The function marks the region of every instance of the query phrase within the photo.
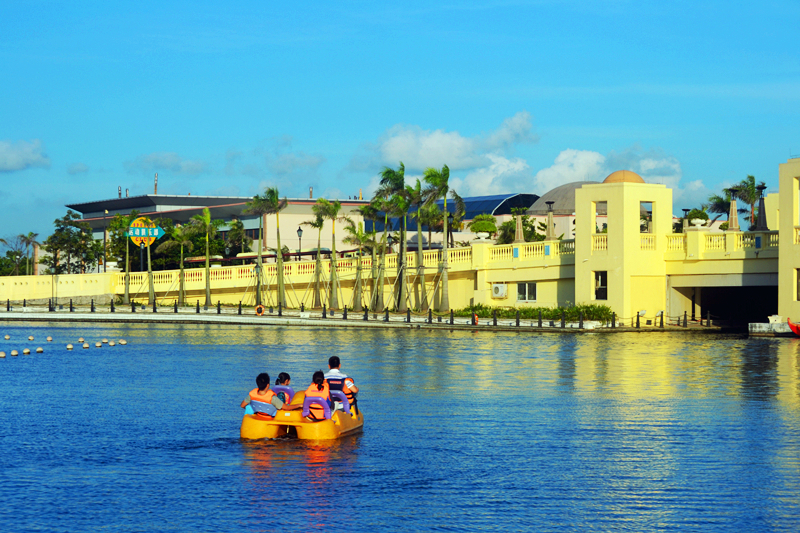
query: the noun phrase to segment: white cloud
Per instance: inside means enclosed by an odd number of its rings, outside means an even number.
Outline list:
[[[140,172],[146,172],[169,171],[176,174],[193,175],[197,175],[208,171],[208,164],[199,160],[192,160],[184,159],[174,152],[154,152],[149,154],[145,154],[138,156],[132,161],[127,161],[123,164],[129,173]]]
[[[540,196],[550,190],[561,185],[577,181],[601,181],[607,174],[604,165],[606,158],[600,153],[584,150],[567,149],[562,151],[556,158],[553,165],[537,172],[533,180],[533,187]]]
[[[387,130],[376,142],[363,145],[357,154],[352,158],[348,167],[348,171],[363,171],[377,173],[382,166],[396,167],[401,160],[408,171],[421,171],[429,167],[439,168],[446,164],[452,171],[471,170],[489,166],[493,163],[489,155],[501,155],[512,150],[516,144],[535,142],[539,139],[532,131],[531,115],[527,112],[522,110],[511,117],[506,118],[498,128],[487,133],[466,137],[455,131],[447,131],[443,129],[427,130],[415,125],[396,125]]]
[[[67,168],[67,173],[71,175],[88,172],[90,168],[86,164],[82,163],[74,163]]]
[[[530,171],[529,166],[525,160],[520,158],[511,159],[495,154],[487,154],[488,165],[469,172],[463,179],[457,178],[452,179],[453,187],[462,195],[477,196],[488,195],[516,191],[527,191],[531,188]]]
[[[612,172],[619,170],[629,170],[637,173],[648,183],[664,184],[673,190],[673,203],[676,210],[679,204],[689,206],[698,206],[706,201],[711,192],[700,179],[682,184],[682,169],[679,161],[675,156],[669,155],[659,148],[642,149],[638,144],[618,152],[613,151],[606,155],[591,151],[567,149],[561,152],[550,167],[539,170],[534,177],[534,189],[540,195],[560,185],[577,181],[601,181]]]
[[[378,185],[377,174],[384,165],[395,169],[401,160],[406,167],[406,183],[413,183],[427,167],[439,168],[446,164],[450,168],[453,186],[462,195],[484,195],[530,188],[530,170],[525,160],[513,156],[513,150],[519,144],[536,142],[539,138],[532,132],[532,120],[529,112],[521,111],[506,119],[494,130],[470,137],[464,136],[458,132],[441,129],[428,130],[412,125],[396,125],[385,132],[376,143],[365,144],[351,160],[346,171],[374,173],[365,189],[370,194]]]
[[[29,142],[25,141],[18,141],[14,143],[7,141],[0,141],[0,172],[10,172],[35,167],[50,168],[50,160],[44,152],[44,147],[39,139],[35,139]]]

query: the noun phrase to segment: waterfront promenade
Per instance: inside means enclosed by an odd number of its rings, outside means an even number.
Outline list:
[[[723,330],[717,325],[689,321],[684,328],[682,321],[667,321],[663,328],[658,325],[647,325],[642,321],[637,329],[634,324],[611,324],[587,320],[582,323],[573,321],[543,320],[540,328],[538,320],[498,318],[497,320],[480,318],[474,325],[470,317],[456,316],[444,316],[386,313],[368,313],[366,321],[363,313],[348,312],[346,318],[342,311],[329,312],[313,311],[283,310],[280,317],[276,308],[262,316],[256,316],[251,309],[243,309],[240,315],[237,308],[199,308],[180,308],[177,313],[171,308],[158,308],[157,312],[142,306],[136,306],[136,312],[131,312],[130,306],[116,307],[113,313],[107,307],[93,312],[88,308],[76,308],[71,312],[66,308],[50,312],[44,307],[29,307],[24,310],[0,311],[0,322],[56,322],[61,323],[84,322],[133,324],[137,323],[214,324],[243,325],[257,327],[284,326],[294,327],[418,329],[441,330],[466,330],[478,332],[563,333],[612,333],[635,332],[661,333],[672,332],[718,333]]]

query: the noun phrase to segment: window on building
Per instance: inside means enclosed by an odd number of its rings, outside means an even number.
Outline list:
[[[595,271],[595,300],[607,300],[607,271]]]
[[[653,233],[653,202],[640,202],[640,233]]]
[[[526,282],[517,284],[518,290],[518,294],[517,301],[536,301],[536,282]]]
[[[800,301],[800,269],[795,269],[796,277],[795,275],[796,281],[796,288],[795,301]]]

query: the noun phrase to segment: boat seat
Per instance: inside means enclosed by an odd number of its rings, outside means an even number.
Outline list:
[[[274,393],[277,394],[281,392],[285,393],[288,399],[285,403],[290,403],[292,398],[295,396],[295,392],[291,386],[276,385],[271,388]]]
[[[270,403],[251,400],[249,405],[253,410],[256,415],[265,415],[270,417],[274,417],[277,413],[276,407]]]
[[[350,405],[349,401],[346,395],[343,391],[335,390],[330,390],[330,394],[333,400],[340,402],[342,405],[342,409],[346,414],[351,414]]]
[[[326,400],[322,398],[318,397],[305,397],[303,405],[302,416],[304,417],[308,417],[310,413],[310,407],[315,404],[323,408],[324,414],[324,419],[331,419],[331,410]]]

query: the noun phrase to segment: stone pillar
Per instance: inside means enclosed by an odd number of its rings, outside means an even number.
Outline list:
[[[736,200],[733,196],[730,203],[730,210],[728,216],[728,231],[740,231],[739,223],[738,218],[738,208]]]
[[[488,281],[488,275],[487,267],[490,256],[490,246],[494,246],[488,241],[479,240],[471,242],[472,260],[472,268],[473,272],[476,277],[475,289],[473,297],[473,304],[491,304],[491,287]]]
[[[34,243],[33,248],[33,275],[39,275],[39,245]]]
[[[523,228],[521,215],[517,214],[515,217],[516,223],[515,234],[515,238],[513,242],[514,244],[520,243],[524,243],[525,241]]]
[[[704,251],[705,239],[705,235],[709,232],[709,228],[706,226],[693,226],[686,229],[687,239],[687,260],[698,260],[701,258]]]
[[[548,211],[547,216],[547,226],[545,236],[545,240],[555,240],[553,213],[552,211]]]

